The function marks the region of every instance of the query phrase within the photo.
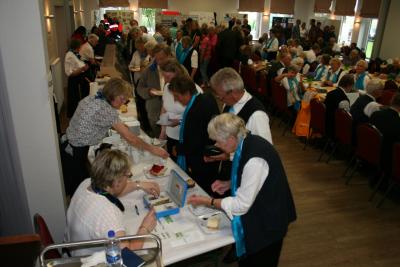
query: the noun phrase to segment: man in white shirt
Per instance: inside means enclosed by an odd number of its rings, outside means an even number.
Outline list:
[[[244,119],[246,124],[246,128],[252,132],[252,134],[261,136],[272,144],[272,137],[269,125],[269,118],[265,111],[265,109],[261,102],[256,99],[245,90],[243,81],[239,74],[233,68],[223,68],[214,74],[211,79],[211,85],[217,97],[225,104],[224,111],[232,113]]]
[[[319,54],[320,50],[320,46],[318,44],[314,44],[310,50],[304,51],[305,57],[305,61],[310,64],[316,61],[317,59],[317,54]]]

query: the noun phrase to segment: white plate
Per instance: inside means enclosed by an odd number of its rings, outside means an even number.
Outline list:
[[[215,214],[199,216],[197,218],[197,222],[203,232],[207,234],[212,234],[217,233],[222,230],[230,227],[230,222],[226,215],[224,213],[220,212]],[[214,216],[218,216],[220,219],[219,228],[217,229],[212,229],[207,227],[207,222],[209,218],[214,217]]]
[[[151,179],[155,179],[168,177],[170,174],[170,170],[171,172],[170,168],[166,167],[167,168],[163,175],[157,176],[153,175],[149,172],[152,166],[153,165],[149,166],[143,168],[143,172],[146,177],[146,178]]]

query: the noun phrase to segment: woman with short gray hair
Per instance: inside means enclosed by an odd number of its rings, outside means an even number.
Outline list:
[[[209,137],[217,141],[215,145],[226,153],[234,153],[230,180],[226,181],[217,180],[211,185],[212,191],[222,195],[230,189],[232,196],[218,199],[199,195],[191,195],[188,199],[188,204],[208,206],[223,210],[232,221],[232,230],[236,245],[236,255],[239,260],[239,267],[248,266],[277,266],[283,241],[288,229],[288,225],[296,219],[296,212],[292,196],[284,169],[278,153],[268,141],[261,137],[247,132],[244,121],[239,117],[230,113],[224,113],[211,120],[208,126]]]
[[[67,213],[67,227],[65,237],[67,242],[74,242],[84,240],[90,240],[102,238],[106,238],[108,231],[112,230],[116,232],[117,237],[126,236],[126,226],[123,221],[125,207],[119,198],[133,191],[141,190],[156,197],[159,195],[160,191],[158,184],[153,182],[134,181],[130,179],[132,165],[128,155],[122,151],[108,149],[103,151],[97,156],[93,162],[91,170],[91,178],[88,178],[81,183],[71,200]],[[136,234],[141,235],[148,234],[153,230],[156,225],[156,220],[154,210],[151,210],[144,218],[137,230]],[[132,250],[141,248],[143,245],[143,241],[122,242],[121,247],[127,247]],[[73,251],[74,256],[88,255],[93,253],[93,249],[81,249]]]

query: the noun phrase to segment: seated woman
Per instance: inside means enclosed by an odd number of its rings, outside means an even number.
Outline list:
[[[329,69],[329,65],[331,57],[327,54],[324,54],[320,59],[320,63],[315,70],[314,79],[319,81],[325,79]]]
[[[281,84],[287,91],[287,104],[289,108],[294,110],[296,112],[300,109],[301,105],[301,100],[303,93],[304,89],[303,85],[299,71],[300,68],[296,65],[290,65],[286,74],[282,74],[286,76],[282,79]]]
[[[231,179],[227,181],[216,180],[212,185],[212,190],[220,195],[231,189],[231,196],[217,199],[193,194],[188,199],[188,204],[209,206],[223,210],[232,221],[232,230],[236,245],[236,255],[239,259],[238,267],[251,266],[278,266],[279,258],[283,241],[288,229],[288,225],[296,219],[296,213],[292,195],[281,159],[271,143],[259,136],[253,135],[247,131],[244,121],[239,117],[231,113],[224,113],[212,119],[208,126],[208,132],[211,138],[216,141],[216,145],[226,153],[234,153],[231,175]]]
[[[336,58],[332,58],[330,61],[330,68],[325,78],[322,79],[323,83],[323,85],[329,86],[333,86],[337,87],[338,84],[340,80],[347,72],[348,71],[344,71],[341,67],[341,63],[340,59]]]
[[[368,83],[371,79],[367,71],[368,67],[368,63],[364,60],[359,60],[356,65],[355,68],[355,76],[354,74],[355,82],[355,89],[360,90],[365,90],[366,87]]]
[[[118,110],[122,105],[126,103],[131,94],[131,86],[126,82],[118,78],[112,78],[106,84],[103,89],[94,96],[90,95],[80,101],[78,106],[62,139],[61,152],[64,180],[66,184],[66,193],[71,196],[82,180],[88,177],[87,166],[87,155],[89,146],[99,144],[107,135],[108,131],[112,128],[118,132],[129,144],[137,148],[148,151],[153,154],[164,158],[168,157],[168,153],[161,148],[148,144],[132,133],[129,129],[119,118]]]
[[[67,213],[67,226],[65,234],[65,242],[71,242],[96,239],[107,238],[107,233],[111,230],[115,231],[117,237],[123,236],[127,234],[123,219],[125,208],[119,198],[135,190],[142,190],[157,197],[160,192],[158,184],[153,182],[133,181],[130,179],[131,175],[131,163],[127,154],[121,151],[106,149],[99,154],[93,162],[91,169],[91,178],[88,178],[81,183],[72,198]],[[152,210],[144,217],[136,233],[138,235],[148,234],[155,228],[156,224],[155,212]],[[121,243],[121,247],[127,247],[132,250],[138,249],[143,246],[143,241],[135,240],[134,241]],[[73,251],[74,256],[88,255],[97,250],[88,248]]]
[[[192,177],[206,192],[211,193],[211,185],[217,174],[219,162],[205,162],[203,155],[206,146],[214,143],[209,139],[207,131],[207,126],[212,117],[220,113],[215,98],[210,94],[199,94],[193,81],[187,76],[176,76],[170,81],[169,89],[173,95],[175,100],[185,106],[180,126],[179,137],[179,142],[177,146],[178,157],[177,161],[178,165]]]

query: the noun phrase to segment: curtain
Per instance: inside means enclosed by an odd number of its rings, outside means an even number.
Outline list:
[[[360,16],[362,17],[369,18],[378,18],[379,14],[380,6],[381,4],[381,0],[363,0],[362,5],[360,12]]]
[[[264,12],[264,0],[239,0],[239,11],[256,12]]]
[[[99,7],[129,7],[129,1],[127,0],[99,0]]]
[[[293,14],[294,14],[294,0],[271,0],[270,5],[270,13]]]
[[[314,8],[314,12],[317,13],[331,13],[331,11],[329,9],[331,5],[332,0],[315,0]]]
[[[168,0],[139,0],[138,3],[139,8],[153,8],[168,9]]]
[[[355,14],[355,10],[356,0],[336,0],[335,13],[335,15],[348,16],[354,16]]]

